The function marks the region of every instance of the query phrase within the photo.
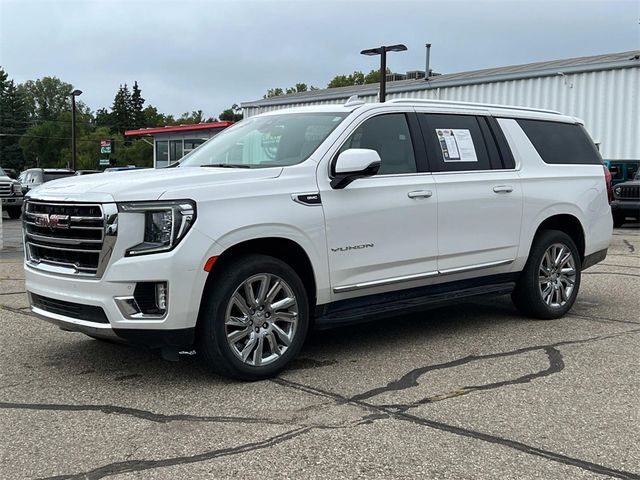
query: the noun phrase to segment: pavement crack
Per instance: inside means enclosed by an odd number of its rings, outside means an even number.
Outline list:
[[[223,423],[245,423],[282,425],[284,422],[265,418],[222,416],[202,416],[185,414],[167,415],[139,409],[105,404],[99,405],[65,404],[33,403],[22,403],[0,402],[0,409],[13,409],[43,411],[60,411],[69,412],[86,411],[101,412],[107,414],[124,415],[159,423],[168,423],[177,421],[194,422]]]
[[[630,253],[635,253],[635,246],[628,241],[627,239],[623,239],[623,243],[628,247]]]
[[[640,278],[640,274],[636,274],[623,272],[606,272],[586,271],[581,273],[583,274],[581,275],[616,275],[634,277]]]
[[[190,456],[184,456],[155,460],[129,460],[111,463],[86,472],[69,475],[60,475],[48,478],[47,480],[60,480],[64,479],[81,480],[97,480],[107,476],[137,472],[150,469],[195,463],[210,460],[217,458],[269,448],[281,443],[291,440],[310,431],[316,427],[299,427],[261,441],[243,444],[239,446],[213,450]]]

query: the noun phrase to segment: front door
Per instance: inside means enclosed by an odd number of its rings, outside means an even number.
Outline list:
[[[327,181],[319,181],[325,218],[331,283],[333,292],[338,299],[374,293],[420,285],[437,275],[437,192],[432,174],[417,171],[422,163],[417,156],[423,155],[423,148],[414,149],[408,116],[404,113],[389,113],[371,117],[360,123],[342,146],[340,152],[353,147],[375,149],[381,157],[381,166],[377,175],[356,180],[343,189],[332,190]],[[327,176],[327,172],[320,168],[317,174]]]

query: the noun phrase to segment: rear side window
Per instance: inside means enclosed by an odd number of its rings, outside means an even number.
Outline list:
[[[518,123],[534,146],[544,162],[548,164],[601,164],[602,160],[597,149],[581,125],[557,122],[517,119]]]
[[[420,124],[429,153],[429,160],[434,171],[449,172],[479,170],[490,170],[492,166],[489,154],[478,118],[472,115],[430,114],[418,114]]]

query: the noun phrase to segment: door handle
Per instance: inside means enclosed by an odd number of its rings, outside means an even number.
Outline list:
[[[496,193],[510,193],[513,191],[513,187],[512,186],[504,185],[499,185],[501,186],[497,186],[493,187],[493,191]]]
[[[417,191],[412,191],[407,194],[409,198],[428,198],[432,196],[432,191],[430,190],[415,190]]]

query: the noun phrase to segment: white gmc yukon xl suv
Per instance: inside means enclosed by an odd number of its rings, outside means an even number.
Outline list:
[[[539,319],[559,318],[570,310],[578,294],[582,270],[604,259],[613,233],[602,158],[579,120],[555,112],[489,105],[409,100],[372,104],[351,100],[345,104],[275,111],[243,120],[216,136],[169,168],[75,177],[51,182],[28,194],[24,208],[24,227],[26,284],[33,312],[63,329],[163,349],[166,356],[193,345],[204,362],[216,372],[240,379],[258,379],[276,375],[299,352],[308,330],[359,321],[474,295],[509,294],[522,314]]]

